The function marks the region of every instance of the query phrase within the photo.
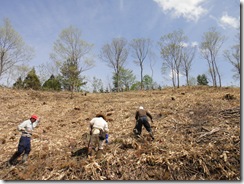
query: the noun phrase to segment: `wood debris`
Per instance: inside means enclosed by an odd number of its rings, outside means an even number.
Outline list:
[[[114,93],[100,93],[83,95],[75,92],[71,100],[69,92],[53,92],[14,90],[0,87],[0,101],[1,105],[0,118],[0,144],[1,148],[0,163],[0,179],[5,180],[141,180],[240,180],[241,176],[240,157],[241,153],[240,144],[240,88],[215,88],[207,87],[183,87],[176,89],[172,88],[150,91],[141,91]],[[40,125],[34,131],[32,142],[32,149],[27,163],[8,167],[7,162],[17,148],[20,134],[17,130],[17,125],[28,118],[32,114],[36,114],[42,118]],[[86,156],[89,128],[89,122],[98,112],[102,112],[108,116],[109,132],[109,143],[105,145],[102,156],[98,159],[94,156]],[[151,140],[147,131],[143,127],[142,138],[138,139],[134,136],[132,131],[135,125],[135,112],[140,105],[149,110],[154,117],[154,121],[151,125],[155,135],[155,141]]]

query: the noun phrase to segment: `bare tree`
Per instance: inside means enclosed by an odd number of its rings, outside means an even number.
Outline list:
[[[94,67],[94,61],[91,55],[89,55],[92,49],[93,45],[88,43],[85,41],[81,39],[81,33],[78,29],[71,26],[70,27],[63,30],[59,36],[59,37],[55,42],[53,47],[53,51],[50,55],[50,57],[55,63],[60,72],[64,75],[64,72],[66,75],[64,76],[66,83],[67,89],[78,90],[79,90],[80,84],[83,84],[83,81],[78,81],[83,78],[80,75],[81,73]],[[67,84],[67,81],[69,81],[69,84]]]
[[[153,80],[154,70],[153,72],[154,66],[155,65],[157,58],[156,60],[156,56],[154,52],[152,50],[149,54],[150,65],[151,73],[151,77]]]
[[[13,82],[11,81],[17,81],[18,79],[19,78],[24,79],[27,75],[28,73],[31,69],[31,67],[27,65],[23,64],[21,65],[16,65],[12,67],[8,70],[7,75],[8,76],[6,80],[7,80],[7,86],[11,86],[9,85]]]
[[[103,85],[102,80],[97,78],[94,76],[93,77],[92,81],[93,93],[101,92],[101,89],[103,89]]]
[[[85,41],[81,39],[81,31],[71,26],[70,27],[63,30],[59,36],[59,37],[55,42],[53,46],[53,51],[50,55],[50,57],[54,62],[59,63],[59,64],[68,61],[66,60],[75,61],[79,63],[81,72],[88,70],[94,67],[94,62],[91,56],[89,57],[84,57],[86,56],[91,52],[93,45],[94,44],[90,44]]]
[[[190,85],[189,80],[189,73],[191,69],[192,63],[193,60],[196,52],[196,46],[186,46],[182,48],[181,61],[182,59],[181,66],[183,75],[187,76],[186,77],[186,83],[188,87]]]
[[[164,60],[163,61],[163,68],[168,69],[170,69],[171,73],[172,80],[174,88],[176,85],[176,80],[177,82],[177,87],[179,87],[180,65],[181,66],[182,61],[181,56],[183,45],[183,44],[187,39],[182,30],[178,30],[168,34],[161,37],[159,43],[161,50],[161,56]]]
[[[119,77],[120,71],[123,67],[125,63],[128,56],[127,42],[126,39],[122,38],[114,38],[111,44],[105,44],[102,48],[100,56],[101,59],[108,64],[108,66],[114,70],[116,81],[116,87],[118,92],[120,87],[119,84]]]
[[[170,72],[171,75],[170,75],[173,86],[174,88],[176,85],[175,69],[175,66],[173,61],[172,63],[173,59],[171,57],[171,56],[167,50],[165,49],[163,50],[161,50],[161,57],[163,57],[164,61],[163,59],[162,68],[162,74],[166,73],[166,69],[167,71],[169,68]]]
[[[38,74],[40,74],[37,76],[41,76],[38,78],[40,78],[40,82],[43,84],[45,81],[49,79],[51,75],[58,76],[59,74],[59,69],[56,65],[55,63],[51,62],[47,62],[43,63],[36,67],[38,68],[37,73]]]
[[[140,66],[140,70],[141,70],[140,74],[141,80],[141,89],[143,89],[143,63],[150,51],[151,46],[151,42],[150,39],[138,38],[140,39],[133,39],[130,45],[132,49],[132,57],[136,59],[134,62],[138,65]]]
[[[234,78],[239,79],[240,79],[241,74],[241,70],[240,55],[240,32],[238,32],[237,36],[236,34],[237,42],[236,44],[232,46],[230,50],[225,50],[224,52],[224,56],[230,64],[234,66],[234,67],[233,71],[235,72],[234,77]]]
[[[33,48],[32,48],[25,44],[25,43],[20,35],[13,28],[9,20],[8,19],[4,19],[4,24],[0,29],[0,77],[12,68],[18,64],[25,63],[31,60],[33,56],[34,51]]]
[[[209,31],[204,33],[200,47],[201,53],[203,57],[208,63],[210,75],[213,82],[213,86],[217,87],[217,83],[219,82],[219,86],[221,87],[221,78],[219,70],[217,63],[217,58],[216,60],[219,51],[223,43],[224,43],[225,37],[220,34],[220,33],[216,31],[216,28],[212,27]]]

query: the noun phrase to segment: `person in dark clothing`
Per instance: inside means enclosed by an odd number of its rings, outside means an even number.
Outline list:
[[[140,106],[138,110],[136,112],[135,117],[136,121],[136,125],[133,131],[136,135],[138,137],[140,137],[142,130],[142,125],[144,126],[149,133],[153,140],[154,140],[154,138],[152,130],[150,124],[149,124],[147,116],[150,118],[152,123],[153,123],[153,119],[151,114],[141,106]]]

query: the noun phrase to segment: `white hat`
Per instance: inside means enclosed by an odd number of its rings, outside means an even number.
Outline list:
[[[139,108],[140,109],[144,109],[141,105]]]

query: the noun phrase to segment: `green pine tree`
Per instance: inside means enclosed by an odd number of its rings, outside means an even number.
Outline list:
[[[23,87],[23,82],[20,76],[14,84],[13,83],[13,88],[18,89],[22,89]]]
[[[198,75],[197,78],[197,85],[208,85],[208,81],[206,75],[204,74],[200,75]]]
[[[34,67],[27,75],[27,76],[23,82],[23,86],[25,89],[29,89],[38,90],[41,88],[41,84],[39,79],[37,75],[36,74]]]
[[[49,79],[46,81],[44,83],[42,87],[44,90],[49,90],[60,91],[61,89],[61,84],[57,78],[56,79],[54,75],[51,75]]]
[[[78,66],[78,62],[70,59],[63,63],[61,70],[62,85],[64,88],[65,89],[72,92],[72,93],[75,91],[79,91],[81,86],[86,84],[86,82],[84,82],[84,78],[80,77],[81,70],[80,70]]]

